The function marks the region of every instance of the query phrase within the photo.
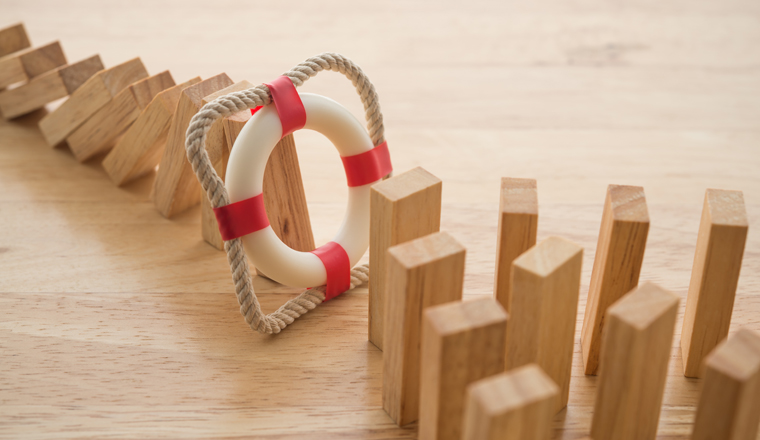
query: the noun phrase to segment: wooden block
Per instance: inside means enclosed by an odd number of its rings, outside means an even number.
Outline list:
[[[492,298],[484,298],[470,301],[450,303],[428,308],[424,313],[421,350],[421,386],[419,426],[419,440],[433,439],[446,440],[460,439],[462,435],[463,415],[467,386],[476,381],[504,371],[505,359],[505,335],[508,316],[499,303]]]
[[[140,58],[135,58],[116,66],[100,71],[91,77],[83,84],[59,107],[40,121],[39,128],[50,146],[55,147],[63,141],[76,129],[110,101],[120,92],[133,83],[149,76]]]
[[[494,291],[494,295],[508,313],[510,313],[511,281],[512,262],[520,255],[536,244],[538,217],[537,185],[535,179],[502,178],[497,236],[497,247]]]
[[[516,369],[480,380],[470,385],[467,390],[467,402],[465,410],[463,436],[463,440],[550,440],[552,432],[552,419],[555,413],[556,402],[559,398],[559,388],[545,372],[536,364],[530,364]]]
[[[717,346],[706,358],[704,380],[694,425],[693,440],[757,440],[760,421],[760,334],[740,328],[738,332]]]
[[[227,75],[222,73],[186,88],[181,93],[169,132],[165,149],[159,167],[153,191],[153,200],[158,211],[165,217],[170,217],[200,203],[200,185],[186,157],[185,146],[185,134],[191,119],[202,108],[202,98],[233,84],[232,80]]]
[[[607,192],[590,284],[581,335],[581,345],[586,375],[593,375],[597,373],[605,312],[608,307],[637,286],[645,249],[649,226],[649,217],[643,188],[632,186],[609,185]]]
[[[59,42],[56,41],[37,48],[32,48],[10,54],[0,58],[0,89],[16,83],[27,81],[33,78],[67,64],[66,58]]]
[[[640,440],[651,440],[656,438],[660,413],[672,343],[679,298],[670,292],[652,283],[644,283],[608,308],[601,357],[601,370],[597,385],[597,392],[590,436],[595,439]]]
[[[369,279],[369,340],[380,349],[383,350],[383,321],[386,292],[385,281],[387,249],[392,246],[439,231],[440,221],[442,186],[442,181],[422,168],[418,167],[383,181],[374,185],[371,190],[370,213],[370,273],[380,274]]]
[[[102,164],[112,181],[119,186],[129,182],[155,169],[159,162],[163,153],[170,125],[182,90],[201,81],[200,77],[196,77],[188,81],[159,92],[142,112],[105,158]]]
[[[453,301],[461,300],[464,280],[465,248],[446,232],[439,232],[391,247],[388,252],[386,279],[387,291],[385,310],[383,365],[383,408],[400,427],[417,420],[419,408],[420,386],[420,336],[423,310],[429,307]]]
[[[2,29],[0,29],[0,57],[25,49],[31,46],[31,44],[23,23],[19,23]]]
[[[12,118],[20,116],[41,108],[47,104],[70,95],[80,88],[86,80],[103,69],[103,65],[98,55],[94,56],[71,65],[66,65],[40,75],[20,86],[0,93],[0,110],[5,118]]]
[[[748,224],[742,191],[707,189],[698,236],[681,337],[681,346],[684,369],[684,375],[688,377],[699,377],[703,359],[721,341],[727,338],[748,230]]]
[[[138,81],[125,88],[81,125],[66,138],[67,143],[77,159],[81,162],[87,160],[100,153],[110,150],[118,139],[132,124],[156,94],[176,84],[168,70],[155,75]]]
[[[554,413],[558,412],[567,406],[570,382],[583,253],[583,248],[567,240],[557,237],[549,237],[514,260],[512,278],[512,306],[507,334],[506,370],[533,363],[541,367],[560,388],[559,398],[555,402]]]

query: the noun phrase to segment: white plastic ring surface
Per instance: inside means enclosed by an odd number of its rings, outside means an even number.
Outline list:
[[[226,186],[232,203],[262,194],[264,171],[270,154],[282,136],[282,125],[274,105],[270,104],[257,111],[245,125],[232,148],[226,172]],[[312,287],[326,284],[327,275],[321,260],[313,253],[296,251],[284,244],[277,236],[271,226],[267,227],[242,237],[245,250],[255,267],[277,282],[294,287]],[[323,96],[307,93],[299,93],[306,112],[306,123],[304,128],[314,130],[326,136],[335,146],[341,156],[351,156],[372,150],[373,143],[362,125],[350,112],[337,102]],[[370,188],[373,182],[366,185],[349,188],[348,207],[342,224],[333,241],[341,245],[347,253],[352,267],[359,261],[369,247],[369,216]]]

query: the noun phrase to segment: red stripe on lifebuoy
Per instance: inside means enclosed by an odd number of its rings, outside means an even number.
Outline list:
[[[392,166],[387,141],[386,141],[372,149],[363,153],[351,156],[341,157],[344,167],[349,187],[353,187],[362,186],[379,180],[392,172]]]
[[[269,83],[265,83],[269,88],[275,107],[282,125],[282,138],[304,127],[306,123],[306,112],[302,102],[298,93],[290,78],[286,76],[281,76]]]
[[[350,285],[350,261],[347,253],[341,245],[335,242],[329,242],[312,251],[322,262],[326,270],[327,277],[325,297],[325,301],[334,298],[349,289]]]
[[[215,215],[217,220],[222,239],[226,241],[241,237],[265,228],[270,225],[266,212],[262,193],[256,196],[237,202],[228,205],[213,209]]]

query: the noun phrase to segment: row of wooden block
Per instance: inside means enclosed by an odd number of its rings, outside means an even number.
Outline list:
[[[553,236],[536,245],[538,206],[535,180],[502,179],[494,299],[461,302],[464,277],[465,248],[448,234],[440,231],[442,181],[419,167],[375,185],[372,189],[370,267],[375,276],[370,279],[370,340],[383,350],[383,406],[400,426],[419,420],[420,438],[549,438],[552,417],[568,403],[583,248],[567,240]],[[601,439],[651,439],[656,435],[679,299],[673,294],[650,282],[637,287],[649,224],[643,188],[612,185],[608,190],[582,333],[583,357],[587,374],[595,374],[602,365],[591,435]],[[714,348],[727,335],[747,230],[746,217],[741,192],[707,190],[682,338],[686,376],[697,376],[706,354],[712,352],[693,438],[755,438],[760,417],[760,336],[743,329],[719,349]],[[732,392],[721,396],[718,392],[733,383]]]
[[[158,211],[168,218],[202,203],[202,237],[219,250],[224,248],[212,210],[186,158],[184,145],[185,133],[191,119],[203,105],[222,95],[254,87],[249,81],[234,82],[224,73],[202,80],[199,76],[177,85],[169,71],[150,76],[139,57],[105,70],[98,54],[69,65],[58,41],[38,48],[31,48],[23,23],[0,31],[0,88],[17,85],[0,92],[0,112],[8,119],[25,115],[63,98],[68,98],[40,120],[39,127],[48,144],[53,147],[66,143],[78,161],[102,159],[102,165],[115,184],[121,186],[158,169],[152,197]],[[264,187],[265,203],[273,229],[286,244],[297,250],[309,251],[315,248],[293,137],[283,138],[272,154],[266,168]],[[250,117],[250,112],[239,112],[215,124],[208,133],[207,150],[218,174],[223,178],[231,147],[243,126]]]

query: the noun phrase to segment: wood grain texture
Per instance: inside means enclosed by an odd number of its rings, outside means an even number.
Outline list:
[[[538,206],[537,185],[535,179],[501,178],[501,185],[497,232],[497,243],[496,264],[494,286],[494,296],[508,313],[510,312],[512,282],[511,278],[513,261],[524,252],[536,244],[538,221]]]
[[[596,439],[646,440],[656,438],[672,345],[679,300],[677,296],[653,283],[647,282],[624,296],[607,309],[607,323],[604,330],[604,339],[601,355],[601,369],[590,436]]]
[[[464,298],[492,297],[500,179],[504,176],[535,178],[541,191],[538,241],[553,235],[565,237],[585,248],[576,341],[580,332],[607,184],[621,182],[645,187],[651,224],[641,276],[677,293],[686,302],[705,188],[743,189],[750,226],[729,334],[744,326],[759,332],[760,290],[760,175],[756,167],[760,137],[760,53],[753,43],[760,32],[760,4],[755,0],[529,1],[442,1],[434,7],[418,0],[360,3],[347,1],[270,3],[233,1],[223,7],[208,7],[208,2],[120,2],[26,0],[1,3],[0,27],[23,20],[36,44],[60,38],[71,61],[99,52],[108,66],[139,54],[151,73],[169,69],[177,80],[226,71],[232,78],[271,79],[313,54],[333,50],[349,56],[369,75],[379,94],[395,169],[400,172],[420,165],[444,181],[441,224],[467,248]],[[0,320],[0,436],[11,438],[230,439],[349,439],[416,438],[416,426],[398,428],[382,409],[382,353],[367,342],[367,295],[362,288],[320,306],[275,338],[252,333],[239,314],[225,257],[198,237],[199,209],[192,209],[168,221],[157,214],[149,198],[154,173],[116,188],[97,163],[78,164],[67,150],[49,150],[35,125],[42,111],[9,122],[0,120]],[[316,243],[330,241],[343,218],[346,202],[345,174],[329,142],[310,131],[295,134]],[[659,426],[658,440],[689,440],[703,379],[684,378],[679,342],[684,307],[679,312]],[[577,440],[589,435],[598,377],[584,375],[580,345],[575,345],[569,407],[554,417],[552,439]],[[353,87],[339,73],[323,72],[306,83],[303,90],[324,95],[345,105],[360,121],[365,117]],[[254,280],[264,311],[274,311],[294,290]],[[254,15],[256,32],[243,35]],[[392,23],[392,33],[377,23]]]
[[[480,298],[475,300],[455,302],[431,307],[423,311],[423,324],[421,344],[421,370],[419,428],[419,439],[455,440],[462,437],[466,390],[470,384],[481,379],[503,372],[505,364],[505,337],[508,315],[494,298]]]
[[[54,147],[60,144],[73,132],[129,85],[149,76],[140,58],[134,58],[113,67],[98,71],[77,88],[61,106],[40,120],[39,127],[49,146]],[[72,76],[73,79],[79,76]]]
[[[442,184],[441,180],[422,168],[418,167],[373,185],[371,189],[370,204],[370,272],[379,273],[386,273],[387,248],[440,230]],[[383,349],[384,323],[384,309],[386,302],[387,290],[385,277],[370,277],[370,283],[368,340],[381,350]]]
[[[23,23],[18,23],[1,29],[0,30],[0,57],[5,56],[14,52],[30,47],[31,45],[30,41]]]
[[[704,359],[728,334],[748,230],[748,224],[742,191],[707,189],[698,235],[690,285],[687,300],[681,337],[681,348],[684,361],[684,375],[688,377],[699,377]]]
[[[65,55],[59,42],[55,41],[46,45],[17,52],[0,58],[0,89],[19,82],[28,81],[28,80],[67,64]]]
[[[757,439],[760,422],[760,334],[747,329],[741,329],[729,339],[721,343],[708,355],[704,362],[705,374],[694,427],[693,440],[723,439],[728,440],[753,440]]]
[[[558,397],[554,403],[554,413],[561,411],[568,403],[571,377],[583,253],[583,248],[568,240],[557,237],[549,237],[527,251],[514,260],[512,267],[512,309],[507,327],[506,370],[533,363],[537,364],[559,387]]]
[[[423,311],[429,307],[462,299],[465,265],[465,248],[446,232],[438,232],[391,247],[388,251],[386,279],[387,291],[385,310],[383,365],[383,408],[400,427],[418,420],[420,397],[420,347]]]
[[[195,77],[183,83],[176,85],[158,93],[141,113],[135,121],[106,156],[102,164],[112,181],[119,186],[123,185],[154,170],[160,161],[165,146],[168,133],[181,91],[194,84],[200,82],[200,77]]]
[[[603,330],[607,308],[637,286],[642,265],[649,227],[649,216],[643,187],[609,185],[598,240],[581,335],[581,345],[583,350],[585,374],[594,375],[598,372]]]
[[[153,191],[153,197],[156,208],[162,216],[169,218],[190,208],[200,203],[200,186],[185,153],[185,134],[192,118],[202,106],[202,98],[232,85],[233,81],[225,74],[221,73],[184,89],[181,93],[168,135],[167,142],[158,170]]]
[[[462,440],[547,440],[551,438],[551,420],[555,413],[560,390],[551,378],[537,364],[530,364],[480,380],[468,386]]]
[[[18,87],[0,92],[0,111],[6,119],[14,118],[42,108],[47,104],[70,95],[87,79],[104,68],[99,56],[95,55],[79,62],[63,66],[34,78],[30,81]]]

